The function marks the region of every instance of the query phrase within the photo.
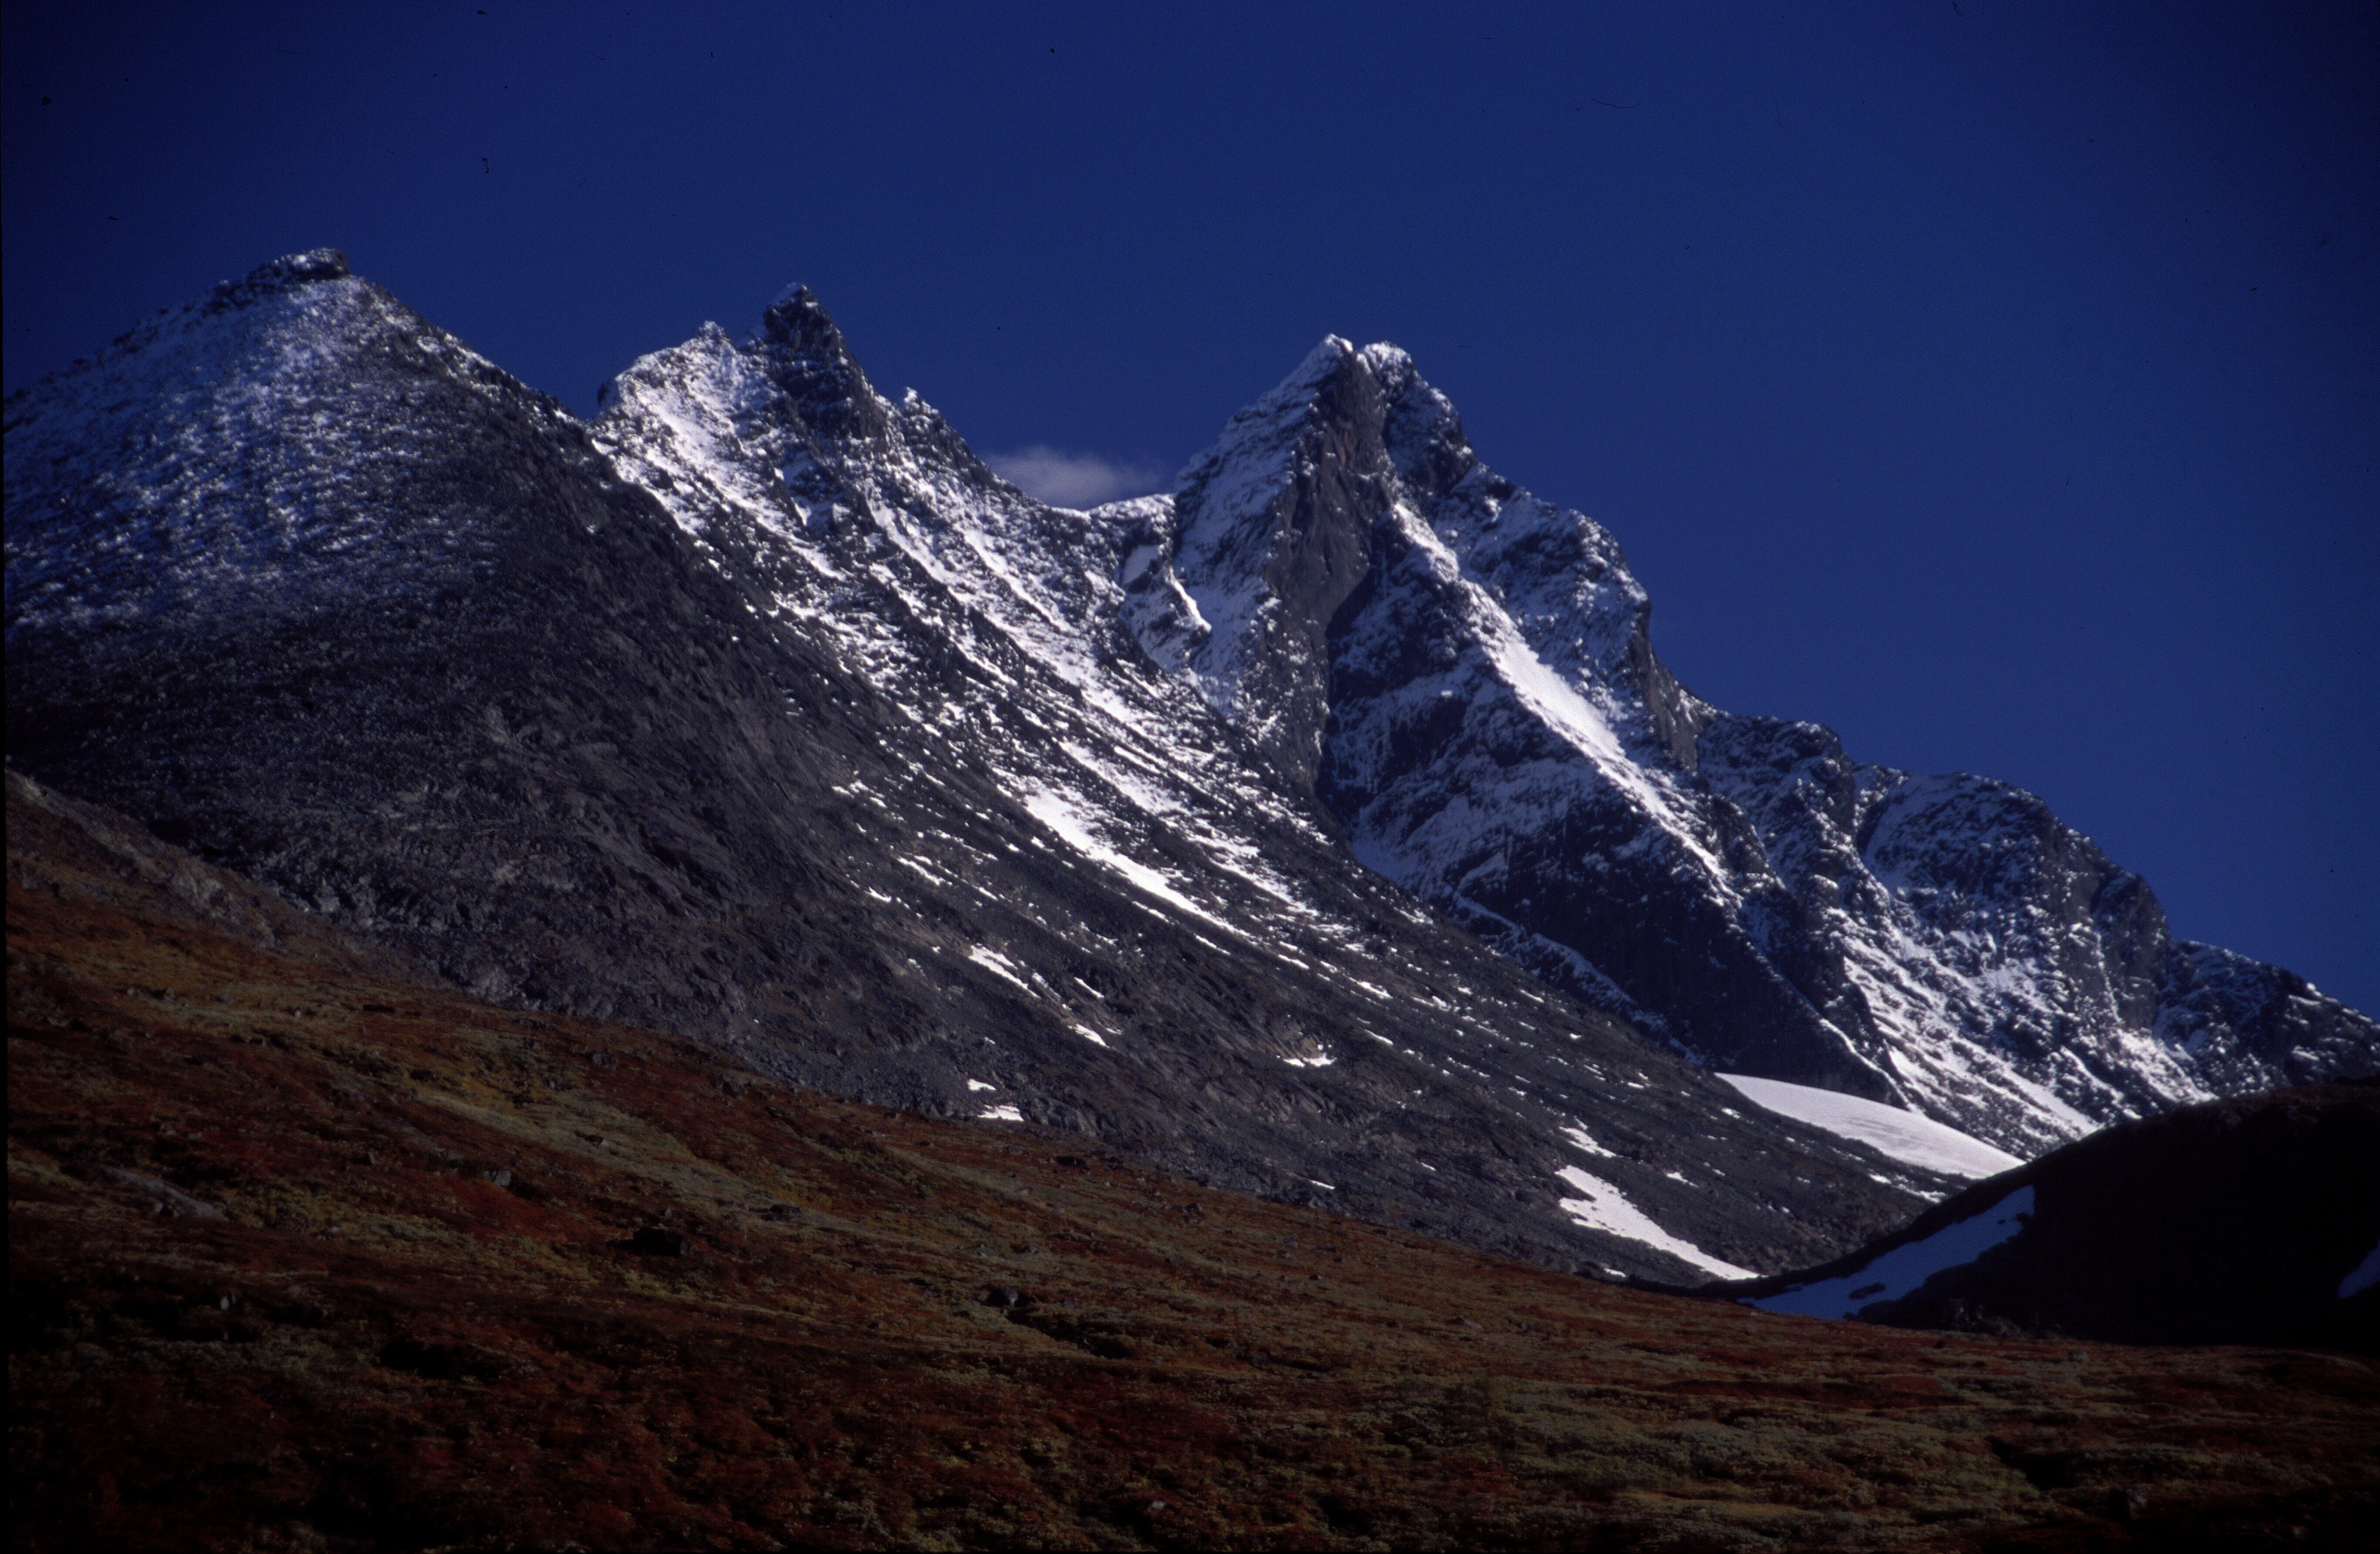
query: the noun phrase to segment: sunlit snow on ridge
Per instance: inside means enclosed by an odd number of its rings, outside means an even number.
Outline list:
[[[1030,995],[1035,991],[1020,977],[1014,964],[1003,955],[985,946],[978,945],[970,950],[968,958]]]
[[[1609,1159],[1618,1158],[1615,1152],[1596,1142],[1584,1127],[1574,1123],[1562,1129],[1562,1136],[1574,1147],[1590,1155]]]
[[[1100,841],[1091,830],[1088,819],[1063,795],[1046,789],[1021,793],[1018,802],[1036,819],[1075,851],[1122,875],[1143,891],[1164,901],[1185,913],[1236,936],[1240,930],[1209,913],[1179,892],[1166,876],[1154,868],[1130,859]]]

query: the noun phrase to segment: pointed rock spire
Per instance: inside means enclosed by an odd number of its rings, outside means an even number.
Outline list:
[[[768,362],[771,377],[791,399],[805,427],[814,435],[830,441],[876,443],[884,437],[890,410],[862,371],[834,321],[807,285],[791,285],[765,312],[752,346]]]
[[[1179,587],[1197,627],[1177,652],[1211,704],[1252,735],[1295,784],[1310,789],[1319,769],[1330,679],[1329,627],[1335,612],[1357,589],[1370,563],[1372,528],[1389,504],[1393,477],[1381,440],[1384,406],[1378,384],[1359,352],[1347,340],[1328,335],[1279,386],[1232,419],[1222,439],[1185,470],[1176,494],[1172,567],[1143,573],[1143,584]]]

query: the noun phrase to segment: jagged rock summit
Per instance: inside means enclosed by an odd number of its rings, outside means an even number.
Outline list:
[[[1707,1065],[1896,1101],[2020,1153],[2034,1153],[2106,1123],[2219,1095],[2372,1071],[2380,1061],[2380,1026],[2281,970],[2170,936],[2153,892],[2018,788],[1976,776],[1924,777],[1852,761],[1823,726],[1726,714],[1681,687],[1651,647],[1648,600],[1606,529],[1513,486],[1475,457],[1453,408],[1393,346],[1354,346],[1331,337],[1186,469],[1174,493],[1106,510],[1139,541],[1124,564],[1125,617],[1147,650],[1317,794],[1365,863],[1443,909],[1547,980]]]
[[[629,367],[584,424],[322,253],[266,267],[9,401],[6,472],[9,761],[65,793],[107,805],[491,998],[661,1026],[794,1080],[938,1115],[1047,1120],[1210,1180],[1576,1266],[1668,1279],[1811,1265],[1898,1222],[1952,1179],[1757,1108],[1685,1059],[1902,1100],[2019,1151],[2195,1093],[2370,1064],[2372,1025],[2277,973],[2166,940],[2148,892],[2011,789],[1852,767],[1820,729],[1727,718],[1678,688],[1650,650],[1645,600],[1608,534],[1494,478],[1401,352],[1328,340],[1161,496],[1082,514],[1039,504],[990,472],[929,404],[878,394],[815,297],[791,290],[742,343],[715,328]]]

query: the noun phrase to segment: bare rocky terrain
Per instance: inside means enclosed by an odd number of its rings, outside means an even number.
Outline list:
[[[1629,1289],[1149,1169],[1082,1136],[1036,1125],[929,1120],[722,1068],[710,1048],[642,1028],[487,1004],[111,815],[10,786],[8,822],[11,1540],[18,1548],[1167,1548],[2048,1550],[2364,1548],[2380,1523],[2380,1377],[2368,1355],[2278,1347],[2150,1347],[1828,1322]]]

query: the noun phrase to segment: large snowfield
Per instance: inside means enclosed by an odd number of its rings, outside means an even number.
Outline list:
[[[1895,1160],[1952,1175],[1980,1180],[2018,1167],[2024,1163],[2018,1158],[1924,1115],[1852,1096],[1778,1080],[1722,1073],[1717,1075],[1757,1106],[1871,1147]]]

